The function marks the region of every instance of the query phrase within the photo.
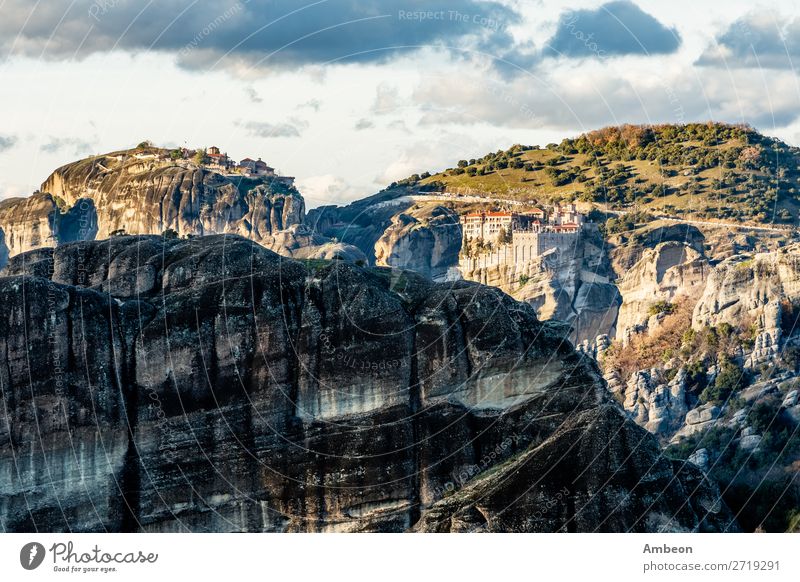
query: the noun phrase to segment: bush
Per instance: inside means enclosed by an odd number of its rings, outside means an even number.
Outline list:
[[[649,315],[652,316],[662,314],[668,315],[674,312],[675,306],[671,303],[663,300],[655,303],[656,304],[651,305],[648,311]]]
[[[723,358],[720,364],[720,370],[712,386],[707,387],[700,395],[701,402],[706,403],[720,404],[725,402],[733,394],[742,388],[746,385],[746,379],[743,370],[734,362],[727,358]]]
[[[205,153],[205,149],[199,149],[195,151],[193,158],[194,163],[199,166],[204,164],[208,162],[208,159]]]

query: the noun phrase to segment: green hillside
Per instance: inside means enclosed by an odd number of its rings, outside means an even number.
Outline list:
[[[766,223],[794,223],[800,209],[800,151],[776,139],[764,136],[748,126],[707,123],[681,125],[633,126],[608,127],[544,147],[519,145],[475,159],[461,160],[456,167],[434,174],[415,175],[397,184],[428,190],[443,190],[547,203],[555,201],[582,201],[613,210],[640,210],[700,220],[711,219]]]

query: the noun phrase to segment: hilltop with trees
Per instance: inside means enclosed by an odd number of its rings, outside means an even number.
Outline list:
[[[600,129],[542,147],[518,145],[477,158],[460,160],[455,167],[436,173],[416,174],[393,185],[410,186],[427,191],[458,191],[474,194],[488,194],[542,203],[574,201],[589,203],[607,210],[647,212],[697,220],[715,219],[759,223],[789,224],[797,220],[800,203],[799,150],[775,138],[765,136],[749,126],[712,123],[692,123],[683,125],[625,125]]]

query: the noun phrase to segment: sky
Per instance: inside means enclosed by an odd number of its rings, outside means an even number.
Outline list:
[[[235,158],[260,157],[286,175],[294,175],[308,207],[345,203],[374,193],[392,182],[418,172],[439,170],[517,143],[542,145],[607,125],[625,123],[678,123],[708,120],[750,124],[793,145],[800,145],[800,82],[794,68],[800,61],[800,2],[615,0],[611,2],[515,0],[143,0],[0,0],[0,198],[30,195],[56,167],[82,157],[132,147],[146,139],[163,146],[219,147]]]

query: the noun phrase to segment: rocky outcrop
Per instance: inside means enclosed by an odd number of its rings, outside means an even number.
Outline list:
[[[576,350],[589,356],[599,362],[602,362],[603,356],[612,343],[608,335],[601,334],[592,341],[587,339],[580,343],[576,344]]]
[[[701,471],[692,464],[670,460],[660,455],[652,440],[641,440],[633,424],[623,421],[611,407],[605,406],[571,416],[551,437],[535,448],[531,448],[485,475],[478,478],[466,488],[436,503],[424,514],[414,530],[429,532],[490,531],[503,532],[686,531],[705,530],[709,524],[698,522],[691,512],[675,511],[674,507],[683,504],[700,509],[700,513],[716,519],[723,505],[716,492],[702,485],[707,480]],[[625,457],[618,456],[626,446],[621,443],[638,443],[636,451]],[[589,464],[596,464],[602,469],[589,475],[581,473]],[[676,478],[682,485],[678,488],[667,487],[665,479]],[[634,484],[630,479],[631,474],[645,474],[646,478]],[[629,511],[640,516],[634,521],[627,517]],[[525,492],[519,491],[520,482],[526,484]],[[518,500],[512,507],[508,505],[509,498]],[[602,474],[607,474],[607,479],[594,481]]]
[[[158,234],[171,229],[180,237],[227,233],[242,235],[285,256],[308,258],[337,256],[344,259],[361,260],[364,255],[351,245],[336,242],[302,228],[305,210],[303,198],[296,189],[279,180],[227,177],[184,161],[154,159],[146,161],[135,158],[129,151],[85,159],[59,168],[42,184],[41,192],[27,198],[8,200],[0,204],[0,231],[11,256],[37,248],[81,240],[107,237],[113,233],[140,234]],[[0,251],[0,268],[5,263]]]
[[[65,207],[64,202],[48,193],[38,192],[27,198],[14,198],[0,202],[0,269],[6,263],[9,257],[37,248],[50,247],[67,242],[93,239],[97,233],[97,212],[91,199],[82,198],[70,207]]]
[[[374,246],[375,264],[381,266],[387,266],[415,271],[435,280],[440,280],[457,275],[456,265],[462,241],[462,231],[457,213],[442,206],[434,205],[424,205],[413,207],[392,217],[391,222]]]
[[[724,261],[715,267],[694,310],[692,324],[695,330],[707,325],[717,325],[721,323],[737,324],[747,319],[756,320],[761,330],[767,330],[773,327],[776,319],[780,318],[780,311],[775,304],[783,299],[794,300],[800,298],[800,245],[795,244],[772,252],[749,255],[738,255]]]
[[[795,303],[800,299],[800,245],[795,244],[775,251],[734,256],[720,263],[711,273],[703,292],[695,306],[692,317],[692,327],[696,330],[725,323],[742,327],[752,326],[755,333],[753,347],[744,354],[744,366],[749,369],[756,369],[771,362],[780,352],[782,345],[782,302]]]
[[[366,256],[368,264],[376,265],[376,243],[392,225],[394,219],[404,212],[414,212],[415,201],[406,195],[411,192],[404,189],[396,189],[383,191],[367,198],[356,201],[346,206],[328,205],[310,209],[306,217],[306,224],[316,233],[359,248]],[[420,262],[426,260],[420,256]],[[398,269],[402,267],[398,260]]]
[[[686,390],[686,373],[681,367],[669,382],[664,379],[662,369],[655,369],[641,370],[633,373],[627,383],[624,394],[624,407],[638,424],[646,428],[649,432],[662,436],[668,435],[673,433],[683,426],[688,410],[688,402]]]
[[[4,265],[9,255],[13,255],[44,246],[52,246],[56,245],[55,228],[55,217],[57,210],[55,202],[51,196],[39,193],[27,198],[12,198],[0,202],[0,231],[2,232],[3,248],[0,265]]]
[[[656,244],[654,248],[647,248],[642,251],[641,258],[629,268],[618,283],[619,291],[623,298],[616,325],[617,337],[624,341],[632,331],[642,331],[650,328],[650,319],[658,313],[653,313],[653,308],[658,303],[672,303],[688,297],[693,302],[704,288],[706,279],[709,275],[710,267],[706,258],[689,244],[684,242],[671,241]]]
[[[332,240],[317,233],[304,224],[295,224],[284,230],[276,232],[261,240],[261,245],[281,255],[298,259],[341,259],[353,262],[357,261],[362,262],[367,260],[364,253],[355,246]]]
[[[48,193],[68,207],[72,207],[81,199],[91,199],[98,210],[98,238],[107,238],[113,231],[123,231],[129,234],[158,234],[167,229],[174,229],[179,236],[227,233],[236,233],[258,242],[278,231],[303,222],[304,201],[297,191],[280,183],[243,178],[227,178],[215,172],[186,163],[164,161],[118,160],[116,156],[98,156],[63,166],[51,174],[41,187],[41,191]]]
[[[314,232],[341,242],[358,247],[364,254],[368,264],[414,271],[436,280],[455,279],[460,278],[457,268],[462,239],[461,226],[456,212],[433,201],[416,200],[408,189],[394,188],[352,203],[346,206],[321,206],[309,211],[306,222]]]
[[[698,253],[704,253],[706,237],[695,225],[657,221],[633,233],[614,234],[608,237],[608,251],[614,272],[621,278],[641,260],[645,252],[663,243],[676,242],[687,246]]]
[[[708,469],[709,465],[709,454],[707,448],[700,448],[693,453],[689,456],[688,461],[694,464],[704,471]]]
[[[4,531],[459,531],[719,531],[737,526],[713,485],[694,466],[666,460],[653,437],[633,423],[610,398],[592,360],[576,353],[552,324],[538,322],[532,308],[493,289],[466,282],[435,284],[409,272],[402,290],[389,290],[392,274],[384,269],[364,269],[344,261],[304,263],[281,257],[244,238],[220,235],[168,241],[160,237],[116,237],[100,242],[72,243],[15,258],[0,281],[0,384],[3,388],[4,414],[0,416],[0,523]]]
[[[721,412],[720,407],[712,403],[706,403],[690,410],[686,413],[684,425],[680,429],[672,438],[672,442],[679,442],[681,438],[691,436],[695,434],[701,433],[717,425]]]

